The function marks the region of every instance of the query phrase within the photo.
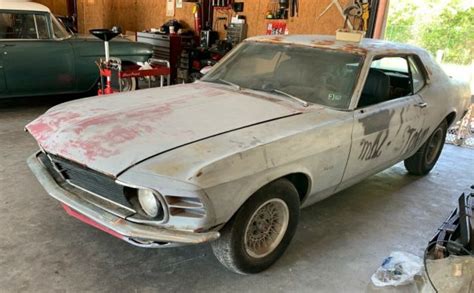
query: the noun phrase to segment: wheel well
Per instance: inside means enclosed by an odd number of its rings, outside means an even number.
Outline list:
[[[451,126],[452,122],[453,123],[456,116],[456,113],[455,112],[451,112],[446,118],[447,124],[448,122],[448,127]]]
[[[309,192],[310,184],[310,177],[307,175],[303,173],[293,173],[275,179],[271,182],[284,178],[290,181],[295,187],[298,193],[300,200],[300,204],[304,203],[303,202],[306,198]],[[232,216],[233,217],[234,217],[238,210],[237,211],[236,210]],[[245,200],[248,201],[255,193],[254,194]],[[241,204],[240,209],[245,203],[245,202]],[[229,222],[230,220],[229,218],[225,224]],[[217,227],[221,225],[218,225],[214,227]],[[262,187],[259,188],[263,188],[263,185]],[[266,183],[269,184],[271,183]]]
[[[298,192],[300,200],[300,203],[302,203],[306,197],[307,193],[308,195],[310,181],[307,175],[303,173],[294,173],[282,177],[287,179],[294,185]]]

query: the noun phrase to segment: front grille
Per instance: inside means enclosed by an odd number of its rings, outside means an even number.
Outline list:
[[[125,198],[124,187],[116,183],[114,179],[106,175],[60,157],[51,155],[46,156],[43,152],[40,156],[41,161],[53,176],[60,176],[65,179],[67,183],[91,193],[95,194],[126,207],[132,208],[132,207],[128,200]]]

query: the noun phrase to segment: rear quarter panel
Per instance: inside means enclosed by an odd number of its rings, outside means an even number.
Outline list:
[[[423,51],[419,55],[427,71],[429,78],[428,84],[420,91],[420,95],[428,105],[425,109],[426,112],[424,126],[429,126],[431,130],[442,122],[442,120],[452,113],[456,114],[453,123],[460,119],[464,113],[468,108],[470,104],[470,90],[468,84],[450,77],[443,70],[432,58],[429,54]]]

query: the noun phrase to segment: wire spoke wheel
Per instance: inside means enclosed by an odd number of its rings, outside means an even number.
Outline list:
[[[218,260],[231,271],[241,274],[253,274],[265,270],[278,260],[287,248],[295,233],[298,222],[300,207],[300,201],[298,192],[293,184],[287,178],[281,178],[264,186],[254,193],[240,208],[237,212],[220,231],[221,237],[211,243],[213,251]]]
[[[443,133],[442,129],[438,128],[434,134],[432,136],[429,142],[428,143],[425,159],[427,164],[431,164],[436,159],[440,149],[443,143]]]
[[[262,258],[274,251],[281,241],[286,232],[289,221],[289,210],[287,204],[282,200],[278,198],[274,198],[265,202],[254,212],[249,221],[245,230],[245,237],[244,241],[245,249],[248,255],[254,258]]]

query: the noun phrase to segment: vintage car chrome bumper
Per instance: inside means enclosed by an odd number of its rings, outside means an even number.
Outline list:
[[[57,183],[38,159],[36,153],[29,157],[27,161],[28,165],[46,191],[54,198],[61,202],[68,213],[82,221],[110,234],[137,246],[144,247],[155,247],[162,246],[166,244],[196,244],[211,241],[217,239],[220,235],[218,231],[213,231],[200,233],[188,231],[166,229],[158,227],[141,224],[133,223],[125,219],[112,214],[82,199],[76,195],[64,189]]]

